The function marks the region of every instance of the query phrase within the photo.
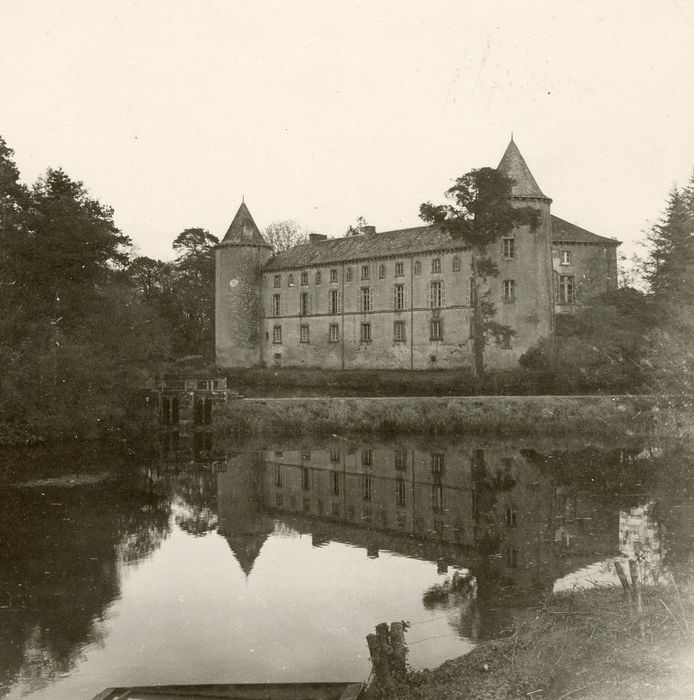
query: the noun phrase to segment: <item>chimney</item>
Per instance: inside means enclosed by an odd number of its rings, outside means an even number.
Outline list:
[[[362,227],[362,231],[364,235],[368,236],[375,235],[376,233],[376,227],[372,225],[366,225]]]
[[[314,233],[310,233],[309,236],[309,243],[313,244],[322,241],[327,240],[327,235],[323,234]]]

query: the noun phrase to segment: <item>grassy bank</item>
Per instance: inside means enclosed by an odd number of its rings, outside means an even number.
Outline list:
[[[360,433],[366,435],[392,435],[403,432],[426,435],[496,432],[534,434],[549,432],[557,434],[589,433],[606,435],[659,433],[673,435],[684,434],[689,428],[692,402],[643,396],[619,397],[597,396],[574,396],[512,397],[496,396],[491,397],[437,398],[368,398],[260,400],[229,401],[214,417],[215,431],[220,435],[241,438],[255,435],[290,436],[306,434],[319,435]]]
[[[433,671],[412,672],[397,691],[397,697],[405,699],[474,698],[573,698],[694,698],[694,590],[689,577],[674,576],[643,590],[643,633],[620,589],[615,587],[606,587],[549,596],[539,607],[529,611],[525,619],[517,621],[504,638],[482,643],[466,656],[449,661]],[[369,697],[380,697],[373,690]]]

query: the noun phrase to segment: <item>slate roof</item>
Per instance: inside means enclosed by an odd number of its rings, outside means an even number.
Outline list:
[[[598,235],[560,218],[556,216],[552,215],[552,242],[577,243],[591,243],[617,246],[621,244],[618,240]]]
[[[512,196],[516,197],[549,199],[543,194],[517,146],[512,138],[497,168],[509,177],[514,180],[512,191]]]
[[[261,234],[250,212],[244,202],[242,202],[224,237],[219,245],[257,245],[270,247]]]
[[[419,253],[457,249],[462,249],[461,242],[452,240],[450,236],[435,225],[431,225],[373,234],[367,234],[331,239],[297,246],[276,256],[264,267],[267,271],[312,266],[390,256],[403,256]],[[594,234],[552,214],[552,242],[577,243],[589,243],[605,245],[619,245],[619,241]]]

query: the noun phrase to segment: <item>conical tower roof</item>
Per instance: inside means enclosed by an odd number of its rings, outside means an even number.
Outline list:
[[[260,532],[256,533],[236,533],[225,536],[230,549],[240,566],[246,577],[249,576],[256,561],[268,536],[267,532]]]
[[[512,196],[523,198],[535,198],[550,199],[543,194],[522,155],[512,137],[511,140],[497,168],[514,181],[512,189]]]
[[[261,234],[247,206],[242,202],[224,237],[221,242],[222,245],[252,245],[270,247]]]

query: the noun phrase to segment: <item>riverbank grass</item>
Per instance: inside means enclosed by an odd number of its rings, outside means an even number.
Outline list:
[[[694,588],[691,583],[681,583],[670,577],[659,584],[643,588],[643,626],[637,620],[618,587],[604,587],[551,595],[537,608],[529,610],[524,619],[517,620],[506,637],[482,643],[468,655],[447,662],[433,671],[411,672],[396,696],[407,700],[443,698],[527,698],[540,699],[690,698],[694,697]],[[371,690],[370,697],[378,697],[377,690]]]

